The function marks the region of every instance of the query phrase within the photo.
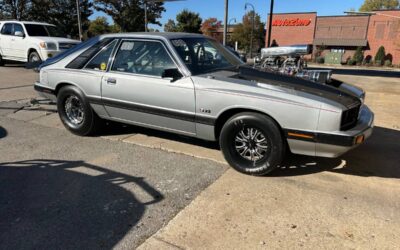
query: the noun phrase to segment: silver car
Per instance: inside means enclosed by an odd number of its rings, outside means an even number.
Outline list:
[[[75,134],[82,135],[93,134],[104,119],[147,127],[212,141],[219,141],[221,149],[228,163],[237,170],[244,173],[255,175],[267,174],[281,164],[287,150],[297,154],[327,157],[337,157],[360,144],[372,134],[374,115],[364,103],[365,93],[356,87],[334,80],[329,84],[320,84],[299,78],[261,71],[244,65],[241,60],[213,39],[198,34],[170,33],[130,33],[104,35],[87,41],[62,54],[48,60],[40,66],[40,81],[35,84],[35,89],[43,96],[57,101],[59,115],[65,127]]]

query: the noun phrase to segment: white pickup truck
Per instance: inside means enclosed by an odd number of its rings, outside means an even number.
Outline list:
[[[56,26],[50,24],[34,22],[16,21],[0,21],[0,66],[4,64],[5,60],[25,62],[40,62],[56,55],[63,51],[72,47],[79,43],[79,41],[66,38],[57,30]]]

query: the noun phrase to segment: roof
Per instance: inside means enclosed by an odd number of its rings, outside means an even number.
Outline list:
[[[363,46],[361,47],[367,46],[368,42],[367,39],[330,39],[316,38],[318,39],[314,39],[314,45],[336,46],[356,46],[354,47]]]
[[[149,38],[162,38],[170,40],[170,39],[187,38],[204,38],[205,36],[201,34],[190,33],[174,32],[133,32],[131,33],[118,33],[102,35],[102,37],[128,37]]]
[[[50,25],[54,26],[55,25],[43,22],[28,21],[12,20],[0,20],[0,22],[11,22],[15,23],[15,22],[19,23],[28,24],[33,24],[46,25]]]

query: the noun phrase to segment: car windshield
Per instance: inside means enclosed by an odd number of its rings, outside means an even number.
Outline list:
[[[243,63],[235,56],[216,41],[211,39],[203,38],[183,38],[179,39],[172,39],[171,41],[176,50],[178,54],[187,66],[193,75],[203,74],[215,71],[220,70],[235,68]]]
[[[31,24],[25,24],[25,27],[29,36],[44,37],[66,37],[54,26],[49,25]]]

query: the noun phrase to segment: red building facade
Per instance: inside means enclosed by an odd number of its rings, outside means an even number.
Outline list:
[[[362,15],[324,16],[317,16],[317,12],[301,13],[285,13],[273,15],[271,41],[274,39],[279,46],[283,46],[301,44],[310,44],[314,45],[314,52],[317,48],[323,48],[322,55],[332,51],[343,53],[342,61],[345,61],[352,57],[357,47],[362,47],[365,55],[373,58],[380,46],[384,46],[386,51],[387,57],[395,64],[400,64],[400,10],[388,10],[386,11],[374,11],[374,14]]]

